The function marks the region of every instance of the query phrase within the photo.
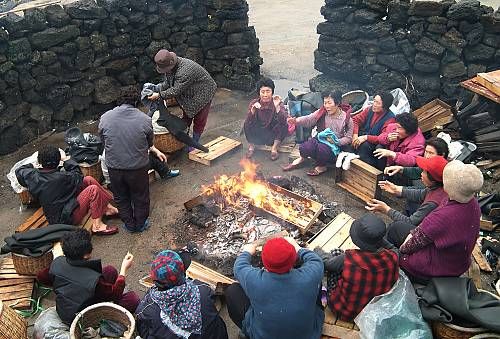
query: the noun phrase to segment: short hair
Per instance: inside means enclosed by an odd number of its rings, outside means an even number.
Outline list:
[[[322,97],[325,98],[329,97],[332,98],[335,103],[335,105],[337,105],[341,104],[342,98],[342,92],[338,90],[333,90],[335,91],[323,92],[322,93]]]
[[[272,89],[272,93],[274,93],[275,85],[273,80],[267,77],[263,77],[257,82],[256,87],[258,93],[262,87],[268,87]]]
[[[43,168],[50,169],[54,169],[58,167],[61,159],[61,155],[58,148],[52,145],[47,145],[43,147],[38,151],[38,161],[42,166]]]
[[[91,241],[91,233],[85,229],[79,228],[75,230],[65,233],[61,239],[62,243],[62,249],[65,256],[70,259],[75,260],[79,260],[83,259],[85,255],[91,253],[93,249]]]
[[[426,172],[427,176],[429,180],[433,182],[434,186],[439,186],[437,187],[441,186],[441,187],[443,186],[443,182],[441,181],[439,181],[433,178],[431,174],[427,171]]]
[[[438,155],[442,156],[443,158],[447,159],[449,154],[449,150],[448,145],[446,141],[442,139],[437,137],[434,137],[427,140],[426,139],[425,145],[434,147]]]
[[[418,121],[416,117],[416,116],[411,113],[402,113],[397,115],[396,116],[396,122],[400,124],[406,131],[408,135],[411,135],[417,132],[418,128]]]
[[[379,94],[378,94],[381,98],[384,111],[389,111],[389,109],[393,103],[394,99],[393,95],[389,92],[383,92]]]
[[[140,100],[139,93],[138,89],[133,86],[128,86],[126,87],[121,88],[119,97],[118,97],[117,101],[117,105],[128,104],[134,106],[135,108]]]

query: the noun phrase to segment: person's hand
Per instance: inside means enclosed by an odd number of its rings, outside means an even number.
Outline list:
[[[390,209],[390,207],[384,202],[376,199],[372,199],[371,202],[367,202],[367,206],[365,206],[365,209],[375,212],[380,212],[386,214],[387,214]]]
[[[154,93],[147,98],[150,100],[151,100],[155,101],[159,99],[160,97],[159,93]]]
[[[157,157],[160,161],[165,162],[167,161],[167,158],[165,154],[157,149],[156,148],[155,153]]]
[[[294,117],[288,117],[287,119],[287,123],[290,125],[295,125],[296,123],[296,118]]]
[[[396,132],[391,132],[393,133],[389,133],[387,137],[388,141],[392,142],[393,141],[397,140],[399,138],[399,134]]]
[[[279,107],[282,102],[282,98],[278,95],[274,95],[273,97],[273,101],[274,105],[275,106],[277,111],[279,111]]]
[[[300,245],[299,245],[293,237],[288,236],[283,238],[288,241],[293,247],[294,245],[295,250],[297,251],[301,249]]]
[[[128,251],[122,262],[121,266],[120,275],[126,276],[126,274],[128,270],[131,266],[133,262],[133,255],[129,252]]]
[[[355,138],[353,138],[353,140],[352,144],[355,149],[359,148],[359,146],[363,143],[367,141],[367,135],[362,135],[364,136],[359,136]]]
[[[260,109],[261,108],[261,104],[259,102],[255,102],[252,106],[250,111],[251,111],[252,114],[255,114],[256,110]]]
[[[381,189],[389,193],[393,194],[400,195],[402,191],[402,186],[395,185],[395,184],[389,181],[385,180],[383,181],[379,181],[379,183],[378,184]]]
[[[256,245],[252,243],[247,244],[243,245],[242,250],[242,252],[248,252],[251,256],[255,255],[256,251]]]
[[[390,157],[394,158],[396,157],[396,153],[393,151],[381,148],[374,150],[373,152],[374,156],[379,159],[381,159],[385,157]]]
[[[394,175],[403,171],[403,166],[389,166],[384,169],[384,174],[386,174],[390,176],[394,176]]]

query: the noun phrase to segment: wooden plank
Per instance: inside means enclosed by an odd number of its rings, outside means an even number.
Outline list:
[[[327,307],[324,312],[325,314],[324,323],[331,324],[335,324],[337,317],[336,313],[333,313],[329,307]]]
[[[338,318],[335,324],[335,325],[343,327],[349,329],[353,329],[355,323],[351,322],[344,321]]]
[[[477,76],[474,81],[483,86],[489,90],[493,93],[499,96],[500,96],[500,70],[496,70],[491,72],[485,73],[478,73]]]
[[[21,279],[4,279],[0,280],[0,288],[10,286],[15,286],[15,285],[27,283],[35,281],[34,280],[34,278],[23,278]]]
[[[344,189],[358,198],[365,202],[370,202],[373,198],[372,194],[369,195],[359,190],[359,187],[355,187],[345,183],[341,182],[342,183],[337,183],[338,186]]]
[[[349,339],[359,339],[360,337],[360,332],[357,330],[351,329],[347,329],[347,328],[335,325],[327,324],[323,324],[323,327],[322,334],[326,336],[334,338]]]
[[[482,230],[489,231],[493,231],[496,227],[498,225],[494,225],[492,221],[485,216],[483,215],[481,215],[480,222],[480,229]]]
[[[311,239],[307,246],[309,249],[313,249],[317,247],[321,248],[330,241],[341,228],[352,219],[347,213],[342,212],[333,219],[324,229],[317,233],[317,235]]]
[[[242,146],[242,142],[225,137],[221,136],[204,145],[206,147],[209,149],[209,152],[205,153],[199,150],[194,150],[189,153],[189,159],[210,166],[212,161],[231,151],[235,150]]]
[[[280,153],[292,153],[295,149],[296,144],[283,144],[279,146],[278,151]],[[254,146],[256,150],[265,151],[269,151],[269,153],[272,149],[272,146],[264,145],[254,145]]]
[[[474,259],[477,263],[478,264],[480,269],[487,272],[492,272],[492,268],[491,267],[484,256],[481,252],[479,246],[476,244],[473,250],[472,254]]]
[[[29,284],[32,285],[26,289],[13,292],[4,293],[0,293],[0,300],[15,300],[23,298],[30,298],[32,294],[33,284]]]
[[[487,88],[478,83],[474,81],[476,79],[474,78],[461,82],[461,86],[493,101],[500,104],[500,96],[498,95],[497,95]]]
[[[500,166],[500,159],[495,161],[494,161],[484,166],[483,169],[488,169],[495,168]]]
[[[477,288],[482,288],[482,285],[480,273],[480,268],[472,256],[471,258],[471,264],[467,272],[467,276],[473,280],[474,284]]]
[[[35,211],[23,224],[16,229],[16,232],[22,232],[30,228],[31,225],[36,222],[39,218],[44,217],[43,209],[41,207]]]
[[[10,301],[8,294],[18,291],[32,290],[33,289],[33,285],[34,279],[31,279],[31,282],[19,283],[15,285],[4,286],[0,288],[0,300],[5,300],[9,299]],[[20,279],[15,279],[18,280],[22,280]]]
[[[353,242],[351,238],[352,237],[348,237],[344,243],[340,246],[341,249],[345,251],[345,250],[352,249],[359,249]]]
[[[352,217],[335,235],[329,242],[322,247],[324,251],[328,252],[334,249],[339,248],[340,248],[341,244],[343,244],[349,236],[350,232],[350,228],[354,220]]]

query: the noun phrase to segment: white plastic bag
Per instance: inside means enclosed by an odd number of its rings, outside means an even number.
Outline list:
[[[27,190],[26,188],[19,184],[19,183],[15,174],[15,171],[23,165],[32,164],[36,167],[38,166],[38,161],[37,159],[38,155],[38,151],[37,151],[30,156],[16,163],[11,169],[7,175],[7,179],[8,178],[15,193],[20,193],[23,191]]]
[[[56,310],[55,306],[47,309],[41,312],[34,325],[34,329],[33,336],[34,339],[70,339],[69,326],[63,323],[59,317]]]
[[[404,92],[401,88],[397,88],[389,92],[393,95],[394,99],[392,106],[391,104],[390,110],[396,115],[403,113],[408,113],[412,110],[411,109],[409,101]]]
[[[413,287],[411,283],[404,273],[400,269],[399,274],[399,279],[390,291],[382,295],[373,298],[370,302],[358,315],[354,320],[356,324],[360,329],[360,334],[362,339],[374,339],[385,338],[390,339],[394,338],[419,339],[432,338],[431,332],[427,324],[423,319],[421,313]]]

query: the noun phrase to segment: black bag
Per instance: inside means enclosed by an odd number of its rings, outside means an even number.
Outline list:
[[[288,96],[287,100],[290,116],[295,117],[306,116],[319,109],[323,104],[323,99],[321,93],[317,92],[311,92],[305,93],[292,88],[288,92]],[[301,143],[309,139],[311,135],[312,128],[307,128],[299,126],[296,126],[295,132],[296,134],[296,142]]]
[[[64,137],[65,141],[68,145],[66,152],[70,155],[72,159],[78,163],[87,163],[91,165],[97,163],[99,159],[99,155],[103,153],[104,146],[101,140],[98,136],[88,133],[85,136],[78,127],[74,127],[67,130]]]

